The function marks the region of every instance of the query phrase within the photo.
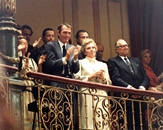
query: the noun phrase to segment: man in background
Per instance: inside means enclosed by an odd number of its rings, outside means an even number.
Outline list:
[[[82,40],[85,39],[90,38],[89,33],[85,30],[78,30],[75,36],[77,44],[77,45],[81,46]],[[78,56],[79,59],[81,59],[85,58],[85,54],[84,54],[81,52]],[[97,51],[96,54],[96,59],[100,61],[100,55]]]
[[[30,53],[30,57],[33,58],[36,63],[38,62],[38,61],[37,52],[38,54],[37,50],[37,46],[41,39],[40,37],[37,41],[36,39],[35,41],[31,46],[30,41],[33,34],[33,32],[32,28],[28,25],[23,25],[22,28],[22,34],[26,39],[28,43],[28,50],[26,54],[27,57],[28,51]]]
[[[100,53],[100,60],[105,63],[108,63],[106,61],[102,60],[104,51],[104,46],[102,44],[98,43],[96,43],[98,50],[99,55]]]

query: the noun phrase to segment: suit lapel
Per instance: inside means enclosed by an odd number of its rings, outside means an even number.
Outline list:
[[[56,50],[56,52],[59,58],[62,58],[63,56],[61,48],[58,41],[54,43],[54,46]]]
[[[122,58],[118,56],[117,58],[119,65],[123,68],[128,72],[129,72],[129,69],[126,64],[122,59]]]
[[[133,60],[135,59],[129,58],[130,61],[133,68],[135,74],[137,74],[137,70],[138,64]]]
[[[133,76],[133,74],[130,70],[126,63],[123,61],[121,57],[117,56],[118,62],[119,65],[126,70],[126,72]]]

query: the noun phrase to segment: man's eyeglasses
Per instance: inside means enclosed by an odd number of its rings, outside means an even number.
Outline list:
[[[129,45],[123,45],[119,46],[116,46],[116,48],[122,48],[129,47]]]

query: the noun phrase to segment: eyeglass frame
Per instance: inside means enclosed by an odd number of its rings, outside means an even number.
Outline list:
[[[122,48],[129,47],[129,45],[127,43],[126,45],[116,46],[116,48]]]

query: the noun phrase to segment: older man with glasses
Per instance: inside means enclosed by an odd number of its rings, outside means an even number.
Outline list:
[[[115,50],[117,54],[117,56],[108,60],[108,66],[110,75],[113,85],[125,87],[129,89],[136,89],[147,90],[149,86],[149,79],[145,71],[141,62],[138,58],[134,58],[128,57],[129,51],[129,47],[128,43],[124,40],[122,39],[120,39],[116,41],[115,46]],[[139,105],[138,103],[134,103],[135,117],[132,116],[132,109],[131,102],[129,101],[127,101],[127,124],[128,130],[132,130],[133,126],[132,127],[133,120],[131,120],[135,118],[135,124],[136,130],[139,130],[140,128],[140,120]],[[134,95],[130,95],[131,98],[138,99],[138,100],[141,98]],[[144,112],[142,115],[143,119],[141,120],[144,121]],[[144,107],[143,109],[142,107],[142,111],[144,111]],[[120,94],[115,94],[116,96]],[[143,107],[143,105],[141,106]],[[144,124],[143,125],[144,127]]]

